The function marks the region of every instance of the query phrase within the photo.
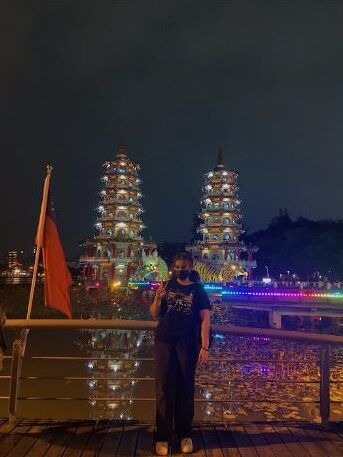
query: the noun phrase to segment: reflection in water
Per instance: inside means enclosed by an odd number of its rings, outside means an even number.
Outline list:
[[[308,419],[319,422],[319,364],[320,350],[319,346],[271,339],[264,337],[226,336],[216,333],[209,362],[205,365],[198,365],[196,380],[196,397],[202,401],[196,403],[195,419],[208,420],[257,420]],[[153,333],[148,331],[100,331],[82,331],[81,336],[81,345],[90,358],[87,365],[89,375],[88,386],[91,411],[90,416],[94,418],[116,418],[129,419],[154,418],[154,382],[141,380],[142,378],[154,376],[152,362]],[[331,371],[331,381],[343,381],[343,349],[337,348],[332,350]],[[332,384],[331,388],[331,400],[341,402],[332,404],[332,417],[343,418],[343,384]],[[137,398],[146,400],[136,402]]]
[[[90,418],[109,418],[134,419],[133,405],[140,381],[136,379],[139,375],[141,362],[134,359],[141,357],[142,351],[152,345],[152,333],[144,331],[104,330],[83,330],[81,334],[81,348],[90,356],[90,360],[86,363],[89,375],[88,385],[89,391],[89,404],[91,408]]]
[[[319,347],[311,344],[299,344],[291,342],[257,337],[226,337],[215,335],[215,341],[211,353],[211,358],[207,366],[198,366],[197,381],[202,397],[211,401],[204,403],[201,409],[203,414],[202,419],[208,417],[212,420],[235,419],[273,420],[282,419],[310,419],[314,421],[319,421]],[[343,419],[343,351],[341,347],[332,350],[331,369],[331,381],[342,381],[338,384],[333,383],[331,389],[331,401],[340,403],[332,403],[332,417]],[[217,401],[223,399],[223,404]]]
[[[27,355],[74,356],[80,360],[34,360],[26,358],[23,365],[23,376],[33,376],[86,377],[87,381],[79,380],[22,380],[20,396],[88,398],[80,401],[20,401],[20,412],[24,417],[66,418],[115,418],[145,420],[153,420],[155,388],[153,362],[153,331],[98,330],[94,331],[83,330],[76,335],[71,331],[49,330],[30,331]],[[267,338],[228,336],[215,333],[208,364],[197,366],[196,397],[202,402],[196,402],[195,418],[209,421],[251,420],[306,419],[319,421],[319,365],[320,349],[318,345],[301,344]],[[339,402],[331,404],[331,420],[343,420],[343,348],[333,348],[331,355],[331,400]],[[100,310],[89,314],[88,318],[147,318],[148,303],[133,308],[120,306],[113,302],[110,309],[102,305]],[[0,395],[8,395],[9,380],[0,380]],[[1,399],[0,412],[4,417],[7,412],[7,401]],[[6,360],[3,375],[10,375],[10,361]]]

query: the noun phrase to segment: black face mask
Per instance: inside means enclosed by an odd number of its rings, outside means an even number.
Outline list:
[[[184,270],[176,270],[173,272],[173,276],[182,280],[184,280],[188,278],[190,274],[191,273],[187,270],[183,269]]]

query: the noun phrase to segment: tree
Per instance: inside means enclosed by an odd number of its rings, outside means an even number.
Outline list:
[[[274,277],[287,271],[297,274],[303,280],[312,279],[316,271],[331,280],[339,280],[343,278],[343,220],[325,220],[315,221],[307,219],[301,216],[293,221],[284,209],[278,216],[273,218],[267,228],[245,236],[244,243],[251,243],[258,246],[260,251],[256,254],[257,266],[257,274],[264,275],[265,265],[269,265],[269,270]]]

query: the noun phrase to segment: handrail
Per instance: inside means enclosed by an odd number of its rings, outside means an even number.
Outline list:
[[[339,336],[313,333],[307,333],[275,329],[271,329],[244,327],[237,327],[226,325],[213,324],[211,328],[213,332],[229,335],[263,337],[294,341],[306,343],[320,344],[320,378],[319,382],[320,398],[319,402],[321,419],[324,427],[328,427],[330,412],[330,346],[343,344],[343,337]],[[157,321],[116,320],[106,319],[11,319],[6,321],[4,328],[25,329],[89,329],[96,330],[100,329],[133,330],[152,330],[157,326]],[[12,360],[10,382],[9,405],[9,421],[13,426],[17,413],[17,406],[18,400],[37,399],[45,399],[38,397],[22,397],[19,395],[20,385],[20,380],[25,378],[21,376],[21,366],[23,357],[21,349],[22,345],[22,340],[16,339],[13,344]],[[36,379],[34,376],[26,378]],[[214,398],[210,401],[217,401]],[[58,398],[61,400],[66,398]]]
[[[152,321],[96,319],[9,319],[5,323],[4,328],[33,329],[46,329],[50,328],[59,329],[91,329],[95,330],[99,329],[134,330],[152,330],[157,326],[157,321]],[[343,337],[339,336],[307,332],[301,332],[285,330],[234,326],[213,324],[211,328],[213,332],[231,335],[252,336],[256,336],[310,343],[337,345],[343,344]]]

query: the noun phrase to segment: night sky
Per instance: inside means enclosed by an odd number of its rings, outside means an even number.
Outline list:
[[[140,163],[145,224],[149,227],[142,233],[159,241],[188,241],[193,215],[199,204],[203,174],[214,168],[218,146],[223,148],[225,166],[238,171],[245,222],[250,230],[263,228],[281,207],[287,207],[292,217],[302,215],[314,219],[343,216],[343,1],[255,1],[251,2],[199,1],[19,1],[0,2],[0,133],[1,155],[0,175],[1,217],[0,253],[10,249],[29,249],[34,240],[46,162],[54,166],[52,186],[57,218],[62,239],[69,256],[76,254],[78,241],[92,234],[103,162],[115,158],[118,138],[125,137],[130,157]]]

